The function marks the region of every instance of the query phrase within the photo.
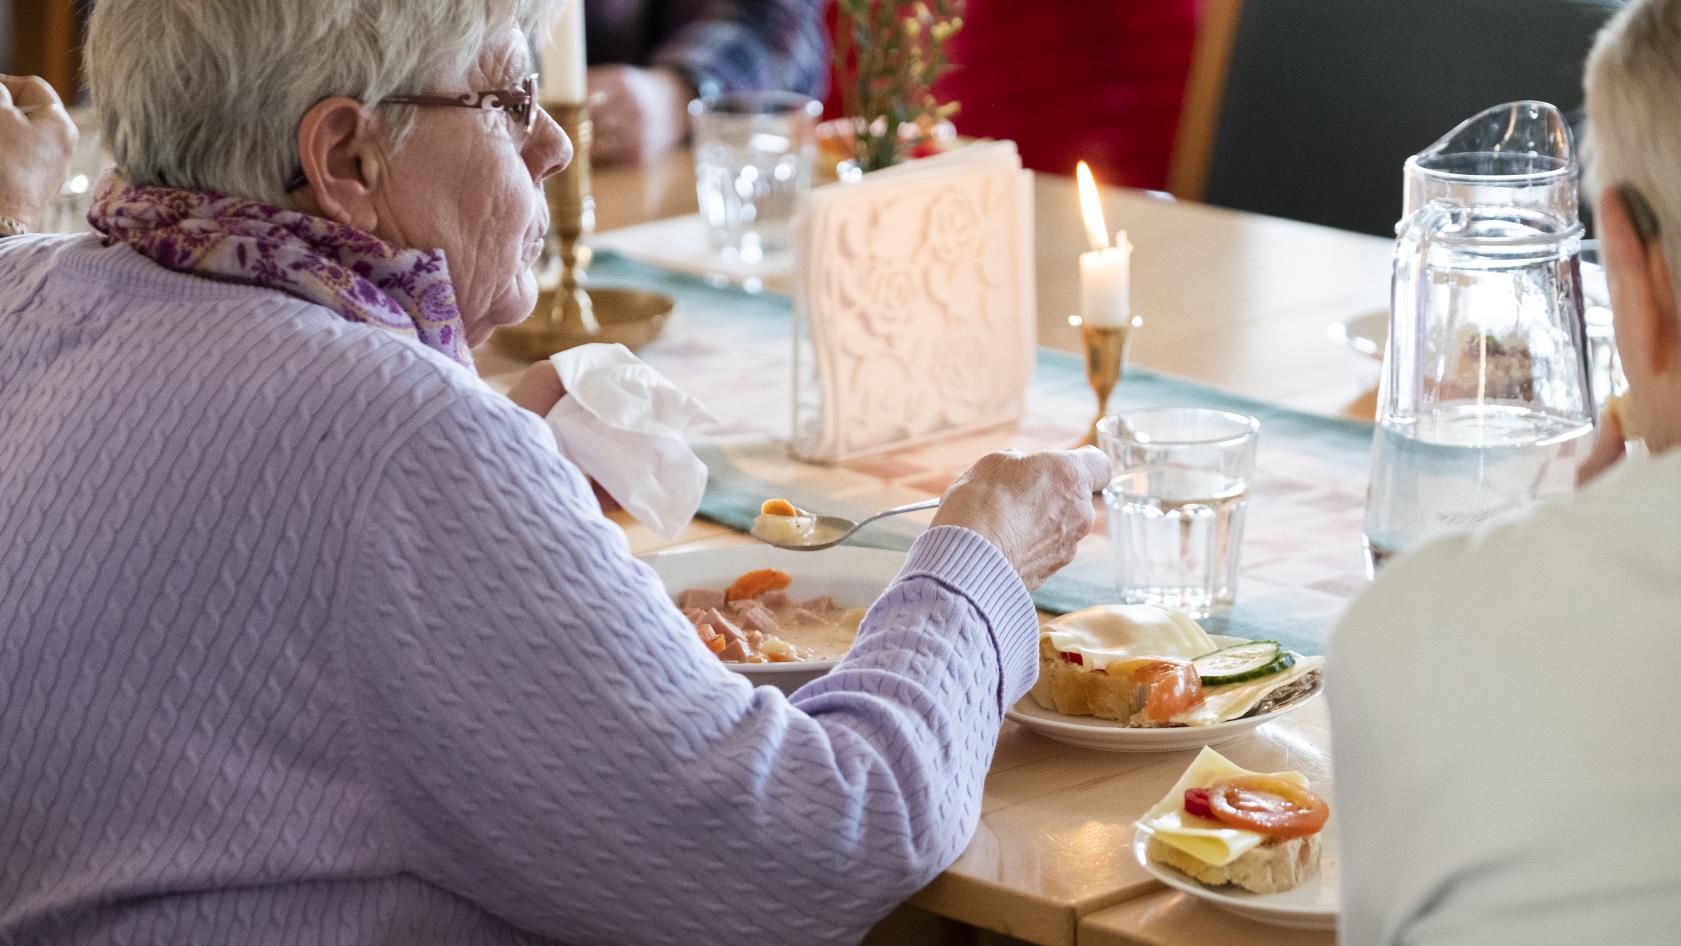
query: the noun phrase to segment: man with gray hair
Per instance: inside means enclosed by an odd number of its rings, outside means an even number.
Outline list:
[[[1616,337],[1629,384],[1628,410],[1609,412],[1575,497],[1543,506],[1525,518],[1436,542],[1390,565],[1347,614],[1330,646],[1337,805],[1342,837],[1342,942],[1350,944],[1672,943],[1681,927],[1681,740],[1675,732],[1675,669],[1681,665],[1681,444],[1681,180],[1681,0],[1636,0],[1605,27],[1587,66],[1591,177],[1612,291]],[[1650,456],[1623,458],[1624,435],[1643,437]]]

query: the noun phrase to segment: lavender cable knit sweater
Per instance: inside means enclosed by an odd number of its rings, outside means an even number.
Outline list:
[[[922,537],[840,669],[791,698],[749,686],[710,656],[535,419],[421,346],[278,293],[169,273],[134,254],[85,237],[0,240],[0,944],[343,944],[848,942],[950,862],[973,830],[1002,707],[1025,692],[1036,666],[1035,616],[1025,591],[996,550],[973,533],[945,526]]]

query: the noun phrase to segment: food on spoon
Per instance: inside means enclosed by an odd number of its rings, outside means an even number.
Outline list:
[[[817,517],[782,499],[771,499],[764,502],[750,530],[754,537],[773,544],[797,546],[810,543],[816,529]]]
[[[725,590],[699,588],[684,590],[675,601],[708,649],[726,663],[770,663],[838,659],[850,648],[866,609],[840,606],[827,594],[797,601],[790,596],[791,576],[773,569],[759,569],[742,575]]]
[[[1222,648],[1198,624],[1180,612],[1148,606],[1105,605],[1074,612],[1046,624],[1040,632],[1040,676],[1030,695],[1038,705],[1061,714],[1116,720],[1133,727],[1206,726],[1276,709],[1316,689],[1324,658],[1295,655],[1273,641],[1246,642]]]
[[[1134,827],[1146,837],[1145,856],[1153,862],[1170,866],[1209,886],[1232,884],[1257,893],[1277,893],[1297,887],[1317,869],[1321,853],[1321,832],[1330,815],[1329,803],[1308,788],[1307,779],[1296,771],[1267,774],[1244,770],[1206,746],[1174,787]]]

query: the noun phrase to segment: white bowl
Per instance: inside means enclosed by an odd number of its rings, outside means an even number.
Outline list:
[[[646,556],[641,559],[653,568],[672,598],[690,588],[724,589],[743,573],[768,567],[787,573],[791,579],[790,591],[797,599],[827,595],[845,607],[869,607],[899,573],[906,559],[903,552],[844,546],[816,552],[796,552],[760,545],[669,551]],[[839,660],[810,661],[762,664],[724,663],[756,684],[773,685],[787,694],[830,671]]]

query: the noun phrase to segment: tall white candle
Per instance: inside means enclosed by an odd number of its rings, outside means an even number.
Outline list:
[[[548,36],[542,46],[539,66],[542,76],[542,96],[547,102],[582,103],[587,97],[586,73],[587,63],[586,57],[583,8],[583,0],[563,0],[561,11],[553,22]]]
[[[1092,249],[1080,255],[1080,315],[1085,324],[1108,327],[1123,327],[1130,321],[1130,256],[1132,248],[1124,230],[1116,232],[1115,245],[1110,245],[1096,184],[1086,163],[1082,161],[1077,166],[1077,179],[1083,219]]]
[[[1119,327],[1126,325],[1131,318],[1130,297],[1130,256],[1132,248],[1123,230],[1116,234],[1117,245],[1083,253],[1080,258],[1081,290],[1081,315],[1085,323],[1096,326]]]

